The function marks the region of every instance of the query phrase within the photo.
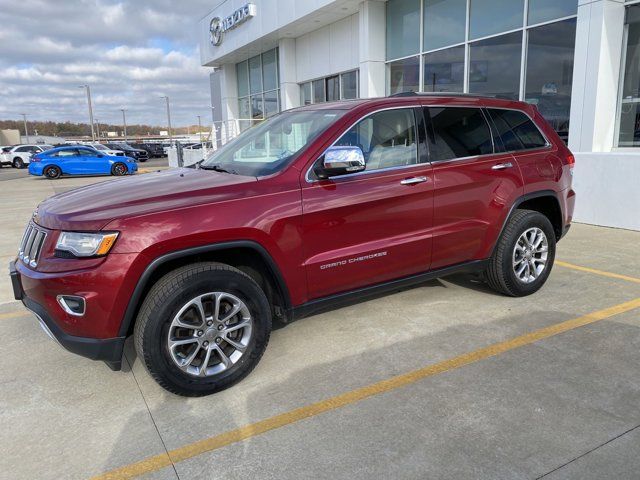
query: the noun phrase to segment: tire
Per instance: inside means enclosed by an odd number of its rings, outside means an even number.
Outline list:
[[[25,166],[24,161],[19,157],[15,157],[13,160],[12,164],[14,168],[21,169],[23,169]]]
[[[552,269],[555,257],[556,245],[556,237],[552,224],[546,216],[536,211],[526,210],[516,210],[507,223],[497,243],[485,273],[485,278],[489,286],[493,289],[508,296],[519,297],[529,295],[540,289],[546,281]],[[541,242],[537,248],[534,247],[537,242]]]
[[[46,178],[51,179],[57,179],[61,177],[62,173],[61,169],[59,167],[55,166],[50,166],[46,168],[45,169],[43,173]]]
[[[145,299],[137,317],[134,329],[134,340],[136,352],[150,374],[163,388],[178,395],[187,396],[203,396],[223,390],[237,383],[250,373],[260,360],[267,346],[272,326],[271,309],[265,294],[255,281],[243,272],[228,265],[217,263],[196,263],[179,268],[163,276],[151,289]],[[230,314],[230,308],[244,306],[225,324],[217,322]],[[194,303],[199,297],[202,301],[206,324]],[[219,309],[226,309],[215,318],[214,304],[218,297]],[[242,353],[227,342],[227,337],[237,345],[244,344]],[[187,343],[171,349],[169,343],[173,341]],[[207,350],[211,352],[203,370],[202,366]],[[228,362],[224,362],[220,349],[227,355]],[[229,333],[219,332],[229,327]],[[238,325],[246,325],[242,330]]]
[[[127,174],[128,170],[125,164],[121,162],[117,162],[112,166],[111,171],[111,175],[116,176],[123,176]]]

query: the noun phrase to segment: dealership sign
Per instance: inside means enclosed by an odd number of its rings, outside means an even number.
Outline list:
[[[237,27],[249,19],[256,15],[256,7],[254,4],[248,3],[234,11],[232,14],[224,18],[216,17],[213,18],[210,23],[210,41],[215,46],[219,46],[222,42],[224,33]]]

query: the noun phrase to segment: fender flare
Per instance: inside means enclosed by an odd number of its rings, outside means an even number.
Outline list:
[[[523,203],[532,199],[544,197],[552,197],[557,202],[559,210],[561,214],[561,218],[564,218],[564,212],[562,208],[562,205],[558,198],[558,193],[552,190],[540,190],[523,195],[517,198],[514,202],[504,220],[502,226],[491,250],[490,258],[492,257],[498,242],[502,235],[506,226],[514,211]]]
[[[283,298],[284,303],[283,308],[288,312],[291,308],[291,302],[288,288],[280,271],[276,263],[266,249],[257,242],[248,240],[240,240],[204,245],[175,251],[164,254],[156,258],[148,264],[139,279],[130,298],[121,323],[118,335],[122,337],[126,336],[133,321],[143,294],[153,273],[161,266],[167,262],[181,258],[194,255],[238,248],[248,248],[254,250],[265,262],[276,280],[275,287]]]

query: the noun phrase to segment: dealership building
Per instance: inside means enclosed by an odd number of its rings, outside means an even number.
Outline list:
[[[214,68],[210,78],[214,119],[224,125],[231,122],[249,124],[297,106],[343,99],[378,97],[405,91],[475,93],[525,101],[535,104],[576,155],[574,186],[578,195],[574,220],[587,223],[640,230],[640,0],[303,0],[255,0],[249,3],[238,0],[224,0],[199,21],[201,65]]]

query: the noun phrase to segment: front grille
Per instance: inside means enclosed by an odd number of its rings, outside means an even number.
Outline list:
[[[26,264],[34,268],[36,267],[46,238],[47,233],[38,227],[32,222],[28,226],[22,239],[18,254],[19,258]]]

